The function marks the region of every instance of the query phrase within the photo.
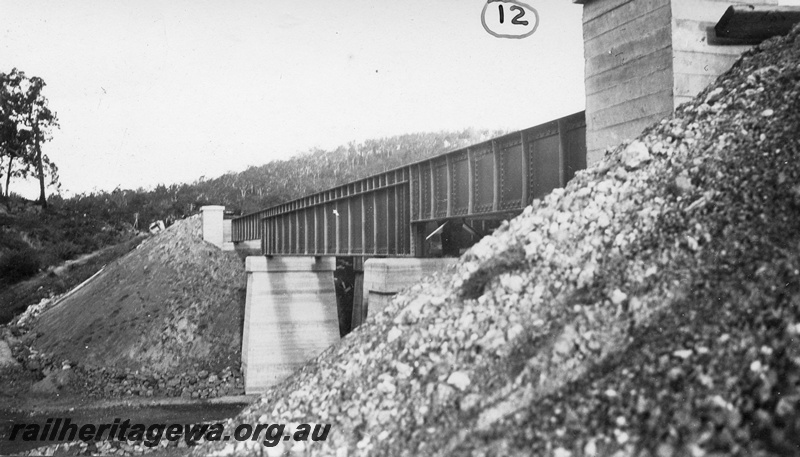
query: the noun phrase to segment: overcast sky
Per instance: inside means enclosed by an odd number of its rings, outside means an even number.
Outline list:
[[[484,0],[417,0],[397,2],[312,0],[301,2],[275,1],[34,1],[0,0],[0,72],[16,68],[46,81],[45,94],[62,125],[43,149],[59,166],[64,189],[69,193],[187,182],[285,158],[313,147],[330,148],[352,141],[413,132],[472,127],[520,129],[584,109],[581,7],[567,0],[530,0],[540,17],[537,31],[525,39],[503,39],[488,34],[480,24]],[[15,181],[10,189],[36,197],[35,186]]]

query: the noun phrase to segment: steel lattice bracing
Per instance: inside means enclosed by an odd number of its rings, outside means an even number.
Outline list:
[[[506,218],[518,213],[532,201],[563,185],[579,170],[586,167],[585,115],[581,112],[566,117],[366,178],[234,219],[232,225],[233,242],[261,239],[264,255],[422,256],[421,242],[423,226],[455,219],[485,220]]]

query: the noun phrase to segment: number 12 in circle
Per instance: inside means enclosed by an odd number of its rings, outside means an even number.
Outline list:
[[[521,25],[526,26],[530,23],[526,20],[521,20],[525,14],[525,10],[518,6],[514,5],[509,8],[512,12],[516,10],[517,15],[512,18],[511,23],[515,25]],[[500,4],[498,5],[499,13],[499,20],[500,24],[504,24],[504,5]]]
[[[539,16],[537,11],[527,4],[519,0],[490,0],[484,5],[481,14],[481,22],[485,30],[490,34],[499,38],[524,38],[534,33],[538,26],[539,22]]]

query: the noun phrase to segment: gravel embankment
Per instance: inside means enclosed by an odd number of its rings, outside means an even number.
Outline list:
[[[555,456],[790,455],[800,453],[798,406],[800,373],[800,122],[800,40],[797,27],[787,38],[769,40],[744,56],[732,70],[671,117],[645,131],[639,139],[609,152],[600,164],[577,175],[567,188],[551,194],[469,250],[452,272],[419,285],[398,296],[387,309],[248,408],[233,422],[321,422],[333,424],[328,440],[303,446],[284,441],[272,449],[256,443],[208,443],[194,451],[201,455],[278,454],[289,449],[315,455],[551,455]]]
[[[93,278],[65,296],[32,307],[1,332],[23,369],[42,379],[31,387],[33,393],[47,395],[75,392],[96,397],[140,396],[144,397],[179,396],[190,398],[210,398],[243,393],[243,384],[240,369],[241,327],[244,311],[245,277],[243,261],[234,252],[224,252],[203,241],[199,215],[180,221],[142,243],[137,249],[108,265]],[[14,377],[14,371],[2,375]]]

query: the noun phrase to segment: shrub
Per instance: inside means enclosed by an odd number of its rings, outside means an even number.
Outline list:
[[[29,248],[30,246],[17,231],[9,230],[4,230],[0,229],[0,251],[20,251]]]
[[[12,251],[0,257],[0,280],[9,283],[17,282],[35,275],[39,271],[40,265],[40,260],[36,251],[30,248]]]
[[[60,241],[52,246],[50,249],[54,257],[61,261],[71,260],[76,257],[82,253],[81,247],[74,243],[70,241]]]

